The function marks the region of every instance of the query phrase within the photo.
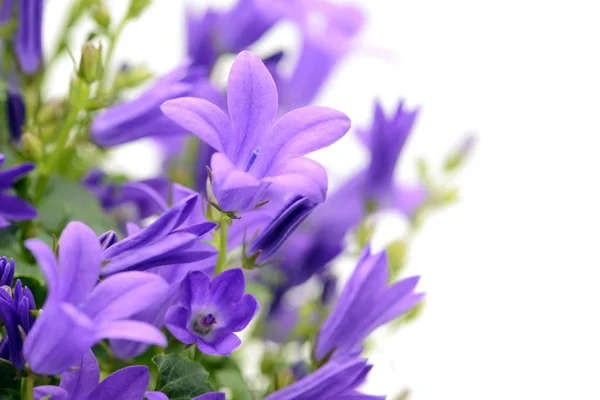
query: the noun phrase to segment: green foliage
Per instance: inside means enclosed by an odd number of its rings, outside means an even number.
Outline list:
[[[38,206],[39,222],[45,231],[59,235],[62,230],[67,223],[74,220],[81,221],[88,225],[98,234],[111,230],[117,230],[116,223],[105,214],[96,198],[78,182],[69,181],[62,178],[56,178],[50,183],[48,191]]]
[[[207,382],[208,374],[202,365],[186,359],[179,355],[175,354],[163,354],[153,357],[152,362],[156,365],[158,372],[158,376],[155,390],[166,394],[170,400],[187,400],[205,393],[213,391],[212,386]]]
[[[0,359],[0,400],[17,400],[21,399],[20,392],[21,384],[20,373],[11,363],[4,359]]]

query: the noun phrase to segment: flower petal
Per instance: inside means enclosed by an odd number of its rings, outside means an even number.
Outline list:
[[[210,277],[201,271],[195,271],[188,274],[184,280],[180,283],[180,294],[179,298],[182,305],[190,311],[194,305],[202,305],[207,303],[209,296]]]
[[[244,294],[245,288],[245,278],[243,272],[239,267],[235,269],[230,269],[223,272],[216,276],[210,283],[210,295],[213,302],[218,305],[228,307],[240,301],[240,300]]]
[[[234,334],[228,334],[223,337],[220,341],[208,344],[201,339],[197,342],[198,349],[204,353],[208,354],[223,355],[228,355],[234,350],[241,345],[241,340]]]
[[[189,310],[178,306],[172,306],[167,312],[165,319],[165,325],[172,335],[184,344],[191,344],[197,341],[198,338],[189,332],[186,327],[190,314]]]
[[[107,339],[122,339],[162,346],[166,346],[167,342],[165,337],[160,330],[150,324],[143,322],[131,320],[122,320],[118,321],[112,321],[99,326],[96,332],[96,336],[97,340]]]
[[[29,172],[35,168],[35,164],[31,163],[25,163],[0,171],[0,190],[6,189],[10,188],[15,180]]]
[[[100,381],[100,372],[98,364],[94,354],[91,349],[84,353],[77,368],[73,368],[68,370],[63,373],[61,378],[60,387],[66,391],[72,399],[86,398],[96,387]]]
[[[232,311],[231,315],[228,315],[227,325],[235,332],[243,331],[247,326],[258,312],[260,308],[258,301],[252,294],[245,294],[239,303],[238,302]]]
[[[37,212],[34,207],[29,204],[20,198],[11,195],[5,194],[0,194],[0,214],[7,219],[21,221],[19,220],[27,220],[35,218],[37,216]]]
[[[148,387],[150,379],[150,374],[147,366],[137,366],[126,367],[117,371],[105,378],[89,396],[85,400],[123,400],[142,399]]]
[[[270,190],[276,191],[284,194],[295,193],[304,196],[317,203],[322,203],[325,199],[327,194],[328,182],[327,174],[325,170],[320,164],[313,160],[301,157],[297,157],[275,165],[269,170],[269,175],[262,180],[271,183]]]
[[[50,396],[51,400],[69,400],[70,396],[65,390],[56,386],[52,386],[46,385],[44,386],[39,386],[34,388],[34,400],[41,400],[46,399]]]
[[[37,263],[45,276],[48,288],[48,295],[51,296],[58,295],[59,286],[57,262],[54,254],[50,248],[44,242],[39,239],[29,239],[25,241],[25,246],[33,255],[36,259]]]
[[[219,392],[212,392],[210,393],[206,393],[197,397],[196,397],[191,400],[225,400],[226,398],[225,393]],[[153,399],[148,399],[151,400]]]
[[[190,97],[183,97],[175,99],[169,100],[160,105],[162,112],[169,118],[210,145],[218,151],[226,151],[228,144],[231,139],[231,131],[230,122],[226,114],[217,106],[207,100]]]

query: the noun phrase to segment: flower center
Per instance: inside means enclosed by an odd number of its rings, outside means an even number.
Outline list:
[[[256,148],[252,153],[245,169],[245,172],[249,172],[257,157],[259,156],[260,152],[260,146]]]
[[[193,323],[193,329],[199,334],[204,335],[209,333],[217,322],[217,321],[214,315],[209,313],[205,315],[202,314],[197,316]]]

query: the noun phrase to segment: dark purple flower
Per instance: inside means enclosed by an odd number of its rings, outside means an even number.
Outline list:
[[[17,197],[7,193],[2,192],[11,188],[14,182],[27,173],[34,169],[35,165],[31,163],[25,163],[20,165],[16,166],[0,171],[0,229],[9,226],[8,220],[13,220],[17,221],[34,219],[37,215],[36,210],[29,204],[23,200]],[[4,162],[4,155],[0,153],[0,168]]]
[[[96,116],[91,127],[91,136],[96,143],[102,146],[108,147],[133,141],[145,137],[154,137],[164,135],[180,134],[184,133],[179,127],[163,115],[159,107],[166,100],[192,94],[195,86],[206,79],[204,69],[192,68],[186,63],[159,79],[156,83],[137,98],[111,107]]]
[[[211,161],[213,191],[219,205],[223,210],[240,212],[250,210],[263,200],[268,189],[289,193],[296,193],[319,203],[325,199],[327,188],[327,174],[321,165],[301,156],[329,145],[344,135],[350,127],[350,120],[343,113],[324,107],[307,107],[294,110],[275,122],[278,107],[277,90],[270,74],[259,57],[245,50],[237,56],[230,73],[227,94],[230,118],[215,105],[205,100],[193,98],[183,98],[166,101],[161,107],[164,113],[187,130],[195,134],[217,151]]]
[[[272,219],[269,223],[252,242],[249,248],[249,253],[261,252],[258,261],[263,261],[269,258],[288,238],[309,215],[318,204],[304,197],[293,195],[286,202],[280,210]]]
[[[15,51],[19,62],[24,73],[28,75],[32,75],[38,71],[42,58],[42,32],[43,0],[19,0],[19,21],[15,41]]]
[[[148,227],[141,229],[131,224],[127,226],[131,228],[129,236],[107,248],[103,252],[105,264],[101,272],[102,277],[125,271],[146,270],[156,267],[190,263],[206,259],[217,253],[198,239],[213,229],[217,225],[211,222],[205,222],[194,225],[190,225],[187,221],[199,200],[197,194],[188,197],[176,204],[162,215]]]
[[[12,287],[14,277],[15,269],[15,263],[13,259],[8,260],[6,257],[2,256],[0,259],[0,286],[5,286]]]
[[[304,377],[293,384],[282,389],[266,397],[265,400],[329,400],[333,399],[340,400],[384,400],[386,396],[372,396],[362,394],[356,391],[356,388],[363,383],[371,367],[365,360],[349,358],[341,360],[330,360],[325,365],[314,372]]]
[[[166,203],[169,193],[170,182],[166,178],[162,177],[133,182],[129,182],[119,185],[115,183],[106,182],[106,175],[99,170],[94,169],[83,179],[83,185],[95,195],[106,212],[111,214],[120,222],[138,222],[153,215],[164,212],[168,207]]]
[[[372,331],[403,314],[420,302],[425,294],[413,292],[420,277],[407,278],[388,287],[388,277],[387,254],[383,252],[371,256],[368,246],[364,251],[352,275],[346,284],[333,310],[321,328],[317,341],[315,355],[318,360],[324,359],[333,352],[335,358],[360,351],[362,343]]]
[[[23,127],[25,123],[25,105],[21,93],[18,89],[11,88],[9,87],[6,94],[6,112],[9,131],[11,135],[11,139],[15,142],[20,142]]]
[[[168,286],[164,280],[155,274],[134,271],[121,273],[98,282],[103,258],[100,244],[94,232],[81,222],[70,222],[63,231],[58,244],[58,263],[51,249],[39,239],[28,239],[25,244],[35,257],[45,276],[48,287],[48,296],[43,307],[43,311],[25,340],[23,353],[31,369],[36,373],[50,375],[60,374],[77,363],[92,346],[102,339],[125,339],[164,346],[166,342],[164,335],[152,325],[128,319],[130,316],[150,306],[168,290]]]
[[[179,303],[168,310],[165,320],[168,330],[180,341],[188,345],[196,343],[200,351],[207,354],[215,354],[228,355],[242,343],[235,333],[245,329],[260,308],[256,298],[250,294],[245,294],[245,278],[241,269],[231,269],[221,273],[211,280],[209,276],[199,271],[189,273],[186,278],[182,281],[180,289]]]
[[[210,392],[196,397],[190,400],[225,400],[226,398],[224,393],[220,392]],[[153,392],[147,392],[146,395],[147,400],[169,400],[167,396],[160,392],[151,391]]]
[[[93,352],[89,349],[84,351],[79,363],[62,374],[60,386],[39,386],[34,389],[34,400],[41,400],[50,397],[54,400],[139,400],[143,399],[150,380],[150,374],[147,366],[130,366],[119,370],[106,377],[100,383],[100,370]]]
[[[29,332],[36,319],[31,315],[31,311],[36,309],[35,301],[31,292],[28,287],[23,287],[21,281],[17,280],[15,286],[11,291],[12,279],[10,270],[6,277],[9,278],[6,286],[0,287],[0,319],[3,323],[7,334],[0,342],[0,358],[8,359],[18,369],[23,369],[24,363],[22,352],[23,342],[23,335]],[[11,260],[6,266],[5,272],[12,269],[12,273],[14,273],[14,262]],[[2,257],[0,264],[6,259]]]

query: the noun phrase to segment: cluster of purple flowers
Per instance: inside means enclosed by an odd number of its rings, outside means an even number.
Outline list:
[[[228,356],[242,344],[241,331],[280,343],[303,341],[312,343],[312,360],[269,387],[266,400],[385,399],[358,392],[371,368],[363,352],[364,342],[373,331],[415,308],[424,296],[417,291],[418,276],[391,282],[386,251],[374,254],[366,244],[352,274],[339,293],[331,264],[345,250],[347,237],[375,212],[395,210],[410,220],[431,195],[424,185],[407,185],[394,179],[396,165],[418,114],[401,103],[390,116],[376,103],[371,127],[354,130],[371,156],[367,166],[330,194],[326,168],[305,155],[333,144],[351,130],[350,117],[337,110],[311,104],[338,63],[354,48],[365,19],[359,9],[318,0],[241,0],[228,11],[187,12],[187,57],[176,69],[161,77],[132,100],[120,101],[95,114],[89,125],[89,137],[98,150],[150,137],[162,148],[164,175],[141,181],[118,182],[96,167],[76,182],[96,197],[108,219],[112,218],[120,229],[100,233],[84,222],[68,220],[53,242],[35,236],[40,229],[36,207],[45,194],[15,184],[26,174],[43,187],[46,170],[37,171],[35,163],[25,162],[0,170],[0,230],[1,234],[15,235],[22,230],[22,246],[9,247],[16,254],[0,254],[0,357],[33,379],[61,375],[59,386],[40,384],[32,391],[34,399],[168,399],[168,389],[147,390],[152,377],[147,365],[131,365],[131,359],[178,342],[205,355]],[[42,0],[3,1],[0,24],[18,19],[12,43],[22,74],[36,74],[42,66],[41,38]],[[282,60],[290,56],[288,50],[262,56],[246,50],[280,21],[291,21],[301,32],[300,52],[290,73],[284,72]],[[292,289],[311,280],[319,282],[322,290],[317,306],[322,316],[303,323],[313,323],[315,331],[308,337],[290,335],[299,317],[297,306],[291,308]],[[18,148],[25,117],[25,106],[18,92],[8,91],[6,99],[11,148]],[[32,291],[19,280],[21,263],[34,262],[43,275],[47,294],[37,310]],[[236,54],[224,92],[210,80],[220,56]],[[193,162],[185,166],[187,188],[169,173],[192,148]],[[186,393],[196,400],[225,399],[225,392]],[[138,15],[147,2],[132,0],[127,16]],[[246,292],[256,285],[269,290],[265,299]],[[103,25],[101,2],[94,5],[94,19]],[[110,366],[106,367],[98,354],[109,354]],[[265,329],[247,330],[251,322]],[[199,362],[194,352],[189,359]]]

